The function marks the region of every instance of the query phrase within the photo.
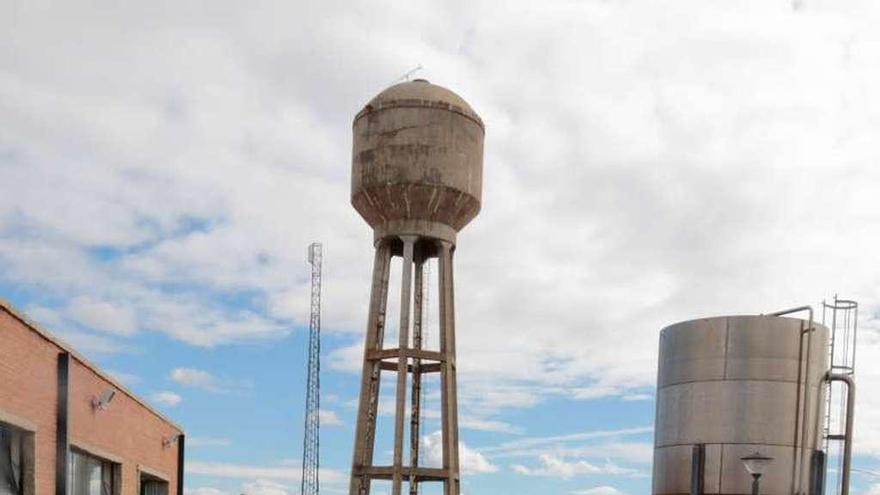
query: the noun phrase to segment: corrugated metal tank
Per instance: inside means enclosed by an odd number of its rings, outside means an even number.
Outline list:
[[[703,494],[751,494],[751,478],[744,468],[740,458],[756,451],[775,458],[761,482],[761,493],[768,495],[807,493],[809,484],[811,459],[824,416],[824,394],[823,377],[828,368],[829,334],[827,328],[815,323],[809,354],[811,363],[807,370],[808,322],[800,319],[760,315],[716,317],[682,322],[662,329],[660,344],[652,492],[656,495],[691,494],[692,453],[695,445],[704,444]]]

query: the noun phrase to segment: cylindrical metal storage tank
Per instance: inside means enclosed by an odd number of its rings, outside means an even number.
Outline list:
[[[691,493],[695,446],[702,446],[702,458],[697,471],[702,471],[702,493],[732,495],[751,493],[751,479],[740,458],[757,451],[775,459],[761,481],[761,493],[767,495],[800,494],[809,492],[811,464],[824,417],[824,393],[823,378],[828,368],[829,334],[826,327],[813,323],[814,332],[807,332],[808,322],[800,319],[761,315],[707,318],[674,324],[661,331],[660,345],[653,473],[653,495],[681,495]]]
[[[455,234],[478,214],[481,205],[484,127],[480,118],[466,102],[452,91],[424,80],[415,80],[392,86],[373,98],[354,118],[351,201],[354,207],[375,230],[377,239],[389,235],[414,234],[454,241]]]

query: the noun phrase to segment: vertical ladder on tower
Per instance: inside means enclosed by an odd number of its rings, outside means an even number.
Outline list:
[[[835,295],[832,302],[823,301],[823,310],[822,323],[830,330],[830,344],[829,355],[830,371],[835,374],[854,376],[857,336],[858,303],[852,300],[840,299]],[[844,429],[846,421],[845,417],[847,396],[848,391],[839,383],[826,383],[825,405],[824,448],[827,457],[826,461],[830,466],[833,458],[837,465],[834,482],[825,484],[832,494],[840,493],[842,486]]]
[[[303,449],[302,468],[301,495],[317,495],[319,491],[319,463],[320,395],[320,324],[322,269],[322,244],[316,242],[309,245],[308,252],[308,260],[311,266],[311,290],[306,395],[305,428]]]
[[[431,273],[432,273],[430,260],[426,260],[423,265],[422,285],[421,312],[421,339],[424,347],[430,346],[430,333],[431,319],[429,314],[429,310],[431,306]],[[418,411],[419,415],[418,425],[424,425],[425,419],[425,397],[428,395],[424,389],[424,385],[421,385],[422,389],[419,395],[419,407]],[[422,495],[423,483],[410,484],[410,495]],[[423,458],[425,454],[424,447],[421,443],[416,443],[415,447],[417,454],[417,458]]]

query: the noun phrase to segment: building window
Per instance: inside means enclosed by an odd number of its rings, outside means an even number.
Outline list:
[[[93,456],[81,451],[71,449],[69,459],[69,495],[114,495],[118,493],[119,482],[115,463]]]
[[[168,482],[157,477],[141,472],[140,479],[140,495],[168,495]]]
[[[25,440],[26,432],[0,422],[0,495],[23,495],[25,483],[24,477],[25,471]]]

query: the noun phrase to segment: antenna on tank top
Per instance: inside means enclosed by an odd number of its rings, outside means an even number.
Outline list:
[[[389,85],[393,85],[403,81],[409,81],[412,76],[417,72],[423,69],[423,66],[420,64],[414,68],[406,72],[401,76],[394,80],[389,83]]]

